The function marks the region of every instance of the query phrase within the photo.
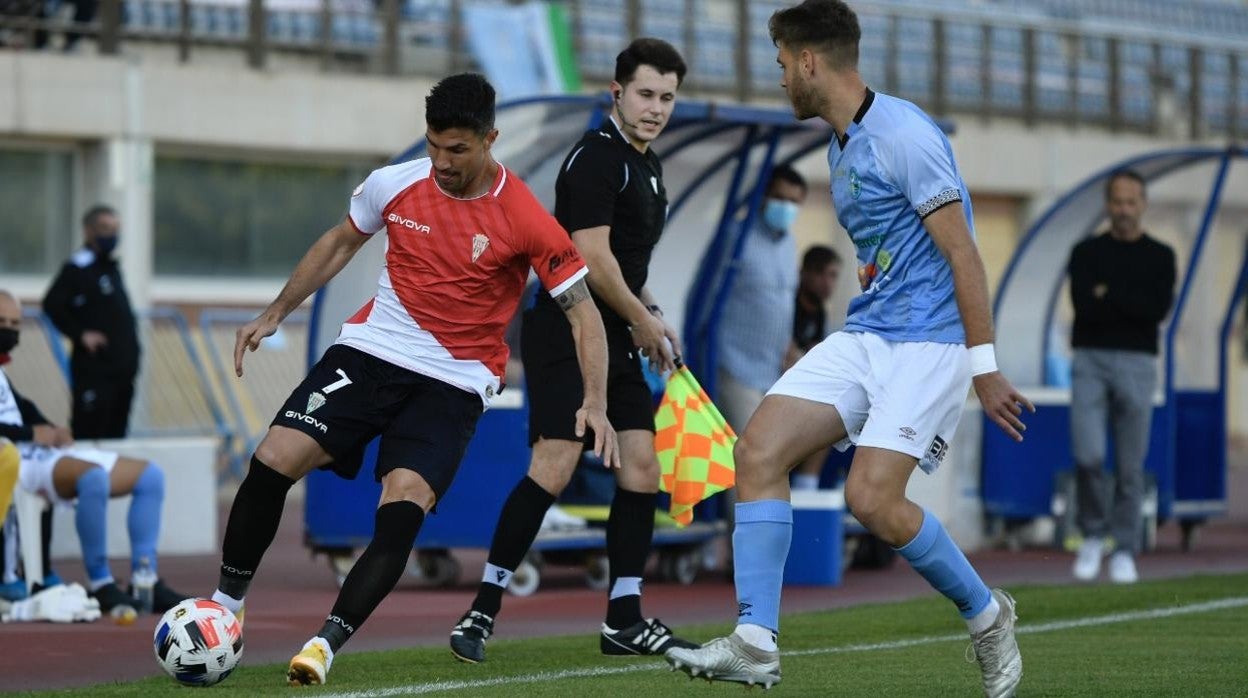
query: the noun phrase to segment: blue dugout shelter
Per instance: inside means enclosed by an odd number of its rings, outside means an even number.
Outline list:
[[[740,254],[741,233],[757,212],[771,167],[825,147],[833,134],[822,122],[797,123],[790,111],[681,100],[655,148],[662,158],[670,205],[667,229],[654,254],[648,286],[665,305],[668,322],[683,330],[686,362],[701,376],[707,388],[713,392],[714,338],[731,274],[729,262]],[[423,528],[417,543],[420,548],[487,547],[505,496],[527,470],[529,455],[523,385],[509,385],[482,417],[455,482]],[[605,95],[536,98],[500,105],[497,120],[500,136],[493,149],[496,158],[522,177],[547,208],[553,210],[554,182],[564,156],[585,130],[600,125],[612,105]],[[358,479],[349,483],[322,471],[309,477],[305,514],[309,543],[325,549],[361,547],[370,538],[379,488],[367,467]],[[308,361],[313,363],[336,338],[340,323],[371,297],[384,259],[385,241],[372,241],[315,299],[309,334]],[[423,139],[393,160],[397,162],[424,156]]]
[[[1036,402],[1038,413],[1030,417],[1027,441],[1015,445],[987,420],[983,429],[982,492],[987,516],[1010,521],[1064,513],[1060,510],[1072,500],[1063,489],[1072,467],[1069,433],[1069,390],[1062,374],[1063,330],[1070,322],[1062,313],[1066,292],[1065,267],[1073,244],[1103,226],[1104,186],[1112,172],[1128,167],[1143,175],[1151,191],[1168,187],[1196,196],[1200,203],[1177,241],[1178,285],[1171,317],[1163,327],[1159,389],[1155,401],[1150,447],[1145,466],[1157,485],[1153,522],[1180,521],[1186,546],[1196,525],[1227,510],[1228,367],[1232,322],[1248,288],[1248,226],[1233,214],[1223,213],[1223,203],[1237,195],[1241,206],[1248,148],[1234,146],[1222,148],[1188,148],[1153,152],[1118,163],[1088,178],[1054,203],[1026,233],[1005,274],[995,299],[999,367]],[[1152,530],[1145,530],[1145,544],[1152,544]]]

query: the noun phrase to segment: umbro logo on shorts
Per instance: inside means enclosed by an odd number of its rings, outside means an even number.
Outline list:
[[[901,427],[899,430],[899,437],[913,442],[915,436],[917,435],[917,431],[910,427]]]

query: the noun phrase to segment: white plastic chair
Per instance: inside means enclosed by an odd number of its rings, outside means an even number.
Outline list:
[[[18,524],[20,540],[20,548],[28,590],[33,591],[33,584],[42,583],[44,575],[42,553],[42,535],[41,516],[47,505],[47,501],[43,497],[28,493],[19,485],[14,492],[13,502]]]

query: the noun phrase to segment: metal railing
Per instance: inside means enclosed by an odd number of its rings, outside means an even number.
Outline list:
[[[174,308],[156,307],[141,315],[138,328],[143,348],[140,372],[137,376],[128,433],[136,437],[214,435],[220,438],[223,450],[229,454],[246,446],[241,435],[228,421],[211,373],[192,330],[181,313]],[[65,340],[41,311],[30,308],[23,310],[23,341],[6,373],[15,386],[55,424],[69,425],[71,408],[69,360]]]
[[[856,3],[863,30],[860,65],[869,83],[882,91],[915,101],[936,115],[971,114],[1020,118],[1029,123],[1087,124],[1119,130],[1238,138],[1248,132],[1248,42],[1202,37],[1197,30],[1139,29],[1106,21],[1059,19],[1007,0],[980,4]],[[196,49],[228,47],[244,52],[251,67],[264,67],[273,54],[300,54],[319,61],[321,69],[437,75],[473,66],[467,51],[462,9],[470,0],[101,0],[98,16],[92,23],[76,25],[51,8],[62,0],[30,0],[24,16],[0,16],[0,43],[40,43],[46,31],[94,36],[100,53],[116,54],[126,45],[155,42],[176,45],[181,61],[191,60]],[[679,47],[690,65],[688,87],[701,92],[728,94],[741,101],[781,98],[774,49],[767,35],[767,17],[788,2],[780,0],[560,0],[567,10],[581,69],[590,80],[609,80],[615,55],[631,36],[653,34]]]
[[[292,391],[306,376],[309,314],[299,310],[286,318],[277,332],[263,342],[258,350],[246,353],[244,378],[234,376],[233,355],[236,329],[256,316],[252,311],[225,309],[205,309],[200,313],[199,330],[207,349],[205,356],[210,367],[213,390],[222,399],[230,416],[232,430],[240,437],[229,457],[231,471],[241,478],[245,473],[244,462],[267,432],[269,424]]]

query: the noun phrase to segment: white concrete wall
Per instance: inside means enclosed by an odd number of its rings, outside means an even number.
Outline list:
[[[119,453],[124,456],[152,461],[161,467],[165,475],[165,497],[162,509],[161,534],[158,543],[158,554],[208,554],[218,551],[216,459],[220,444],[214,437],[109,440],[79,443]],[[81,575],[81,565],[75,566],[71,561],[81,562],[81,549],[75,526],[74,509],[58,506],[54,514],[52,557],[64,561],[58,566],[65,577],[75,578]],[[110,558],[129,558],[130,551],[126,522],[130,496],[110,500],[108,511],[108,554]]]

